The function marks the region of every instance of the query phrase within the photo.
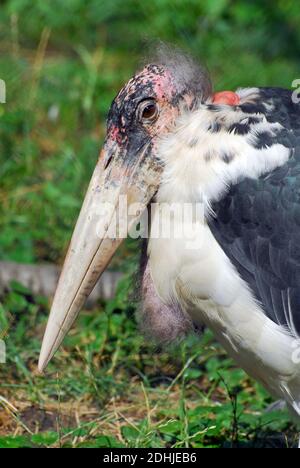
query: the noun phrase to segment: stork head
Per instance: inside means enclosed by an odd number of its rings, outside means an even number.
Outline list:
[[[162,54],[158,61],[147,65],[123,87],[112,103],[108,116],[105,142],[95,169],[75,228],[54,299],[43,342],[39,363],[39,370],[44,369],[70,328],[84,302],[132,225],[137,222],[143,210],[149,203],[158,189],[163,168],[159,156],[159,140],[170,131],[183,108],[193,108],[195,102],[204,101],[211,95],[210,82],[205,72],[188,57],[175,52],[170,55]]]

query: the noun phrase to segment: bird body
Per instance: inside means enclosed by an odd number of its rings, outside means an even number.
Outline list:
[[[175,53],[168,59],[165,54],[157,63],[148,65],[128,82],[114,100],[108,118],[106,140],[94,173],[73,237],[54,301],[40,357],[40,369],[44,369],[70,327],[90,291],[121,241],[118,237],[107,237],[114,213],[121,206],[117,198],[125,192],[130,201],[139,201],[142,207],[130,220],[130,227],[137,221],[143,208],[151,206],[150,234],[142,271],[143,305],[141,309],[141,320],[163,343],[182,335],[193,326],[207,325],[237,363],[267,388],[273,396],[285,400],[292,413],[300,417],[300,361],[295,353],[300,346],[300,108],[293,100],[291,92],[277,88],[251,88],[213,94],[208,76],[188,58]],[[100,204],[109,200],[113,205],[99,218],[105,232],[95,236],[94,225],[100,214]],[[191,216],[184,217],[178,207],[192,206]],[[161,225],[169,227],[174,235],[161,235]]]
[[[277,398],[285,399],[291,406],[300,404],[300,366],[292,361],[295,338],[284,329],[267,317],[251,293],[248,286],[240,276],[213,236],[208,225],[206,223],[198,228],[200,249],[191,250],[185,246],[191,242],[190,238],[179,240],[150,240],[148,249],[151,278],[162,302],[173,307],[174,302],[199,326],[204,325],[208,326],[227,351],[246,372],[259,381]]]
[[[161,184],[157,196],[158,203],[204,203],[204,213],[195,220],[193,240],[189,235],[180,239],[150,239],[148,249],[151,276],[162,301],[170,304],[177,302],[192,318],[195,323],[208,325],[229,353],[249,374],[261,382],[275,397],[284,399],[300,416],[300,364],[293,362],[292,357],[298,337],[292,327],[285,327],[268,317],[261,303],[252,292],[246,276],[236,268],[224,251],[221,236],[214,236],[219,224],[214,211],[220,200],[224,203],[217,211],[221,219],[226,218],[225,201],[229,187],[235,184],[241,184],[240,191],[242,195],[245,178],[255,181],[264,179],[277,168],[282,168],[287,164],[294,149],[277,141],[276,136],[286,131],[279,122],[269,122],[263,112],[244,112],[239,108],[221,107],[217,109],[209,104],[203,105],[195,111],[181,117],[174,132],[163,140],[160,151],[164,166]],[[242,106],[250,101],[255,111],[255,100],[261,102],[259,89],[239,90]],[[264,138],[269,133],[276,142],[268,146],[258,144],[260,137]],[[247,137],[233,130],[239,125],[248,125]],[[241,200],[233,199],[237,207],[244,202],[241,195]],[[244,254],[240,251],[239,261],[243,266]],[[260,242],[260,234],[255,232],[255,241]],[[276,200],[272,200],[274,211],[278,209]],[[191,228],[177,230],[189,233]],[[266,110],[272,104],[265,101]],[[247,212],[242,212],[240,216],[247,216]],[[299,315],[299,309],[292,312]],[[219,131],[207,131],[215,128]]]

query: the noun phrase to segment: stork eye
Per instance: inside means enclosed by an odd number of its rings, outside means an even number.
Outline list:
[[[141,103],[139,107],[139,119],[143,122],[145,123],[149,123],[153,122],[157,119],[159,112],[158,106],[154,100],[149,100]]]

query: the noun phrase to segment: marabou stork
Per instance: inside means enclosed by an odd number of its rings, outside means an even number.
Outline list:
[[[130,79],[113,101],[108,117],[106,139],[93,175],[71,242],[57,289],[45,334],[38,369],[43,370],[59,346],[100,275],[109,263],[124,235],[107,236],[120,204],[120,195],[127,195],[128,204],[146,208],[154,201],[158,207],[151,217],[150,233],[141,274],[143,299],[142,321],[163,342],[176,338],[194,326],[209,326],[227,351],[246,372],[264,385],[276,399],[284,400],[293,414],[300,417],[300,319],[300,104],[293,102],[291,91],[279,88],[250,88],[214,93],[207,73],[184,53],[165,51]],[[173,217],[173,224],[182,224],[186,229],[180,237],[165,238],[151,234],[157,226],[161,204],[199,204],[204,210],[195,209],[191,222]],[[130,214],[128,209],[128,231],[141,215],[141,208]]]

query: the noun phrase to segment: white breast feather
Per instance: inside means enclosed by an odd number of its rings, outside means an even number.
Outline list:
[[[191,237],[176,239],[150,239],[148,247],[149,251],[151,275],[158,293],[162,300],[167,303],[176,299],[188,312],[195,322],[208,324],[225,348],[248,373],[263,383],[273,395],[286,400],[300,416],[300,365],[293,362],[292,357],[295,339],[288,332],[265,316],[259,305],[211,233],[204,219],[200,216],[196,219],[193,228],[197,248],[190,248]],[[252,134],[248,139],[240,135],[223,131],[212,133],[206,131],[216,117],[216,113],[208,111],[204,106],[192,114],[187,114],[180,119],[174,133],[162,142],[160,154],[165,166],[161,186],[157,196],[157,202],[203,202],[206,215],[209,215],[210,202],[218,199],[230,184],[245,176],[254,178],[283,164],[289,158],[289,149],[279,144],[268,148],[256,149],[250,144],[256,137],[256,132],[265,130],[264,125],[268,127],[268,131],[277,131],[278,124],[271,125],[264,122],[254,125]],[[225,149],[235,155],[229,165],[222,160],[221,154]],[[224,117],[234,120],[238,114],[225,107]],[[151,231],[155,230],[159,213],[159,209],[152,220]],[[184,221],[175,219],[175,223]],[[209,151],[210,157],[205,157]]]
[[[279,144],[274,145],[268,148],[256,149],[253,146],[257,138],[257,133],[266,130],[273,133],[281,127],[278,123],[267,123],[263,115],[263,121],[252,126],[251,134],[247,137],[221,130],[217,133],[208,132],[209,127],[216,119],[216,114],[204,106],[198,110],[181,117],[174,132],[161,143],[160,153],[165,165],[160,196],[164,200],[164,190],[166,194],[166,200],[173,193],[172,198],[183,201],[197,201],[202,200],[207,202],[218,200],[226,190],[230,183],[234,183],[244,176],[255,178],[280,166],[288,160],[290,153],[290,149]],[[238,122],[246,114],[231,110],[227,105],[223,116],[221,111],[217,115],[218,119],[226,118],[227,123]],[[225,151],[234,157],[229,165],[221,158]],[[197,137],[197,144],[190,145]]]

